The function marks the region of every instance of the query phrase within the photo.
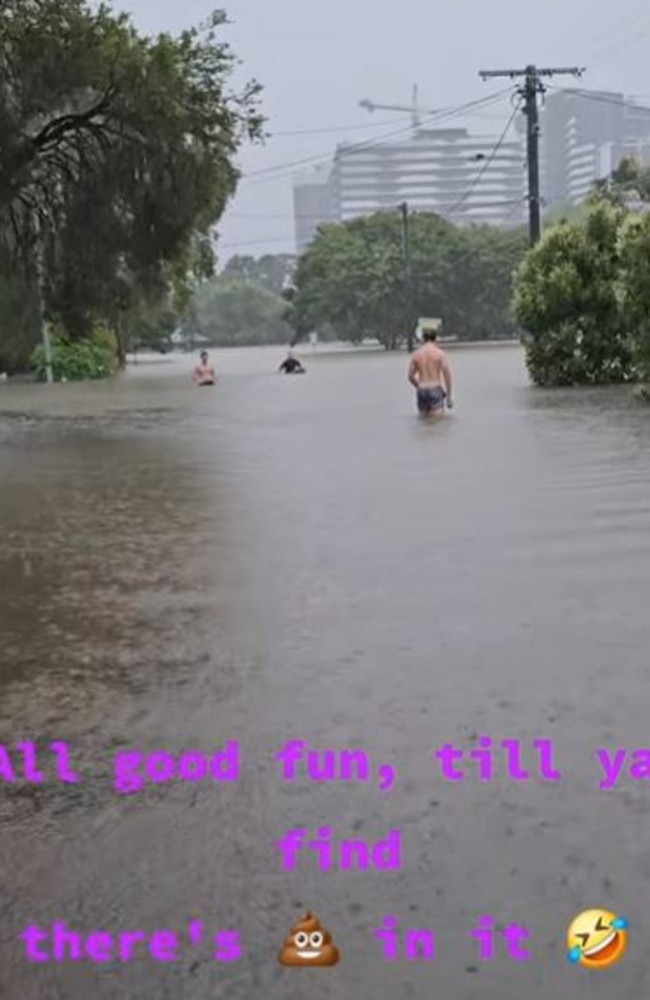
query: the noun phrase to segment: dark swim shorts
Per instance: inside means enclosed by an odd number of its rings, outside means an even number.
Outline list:
[[[421,388],[417,390],[417,403],[418,409],[421,414],[427,414],[443,406],[446,396],[445,392],[442,387],[438,386],[439,387]]]

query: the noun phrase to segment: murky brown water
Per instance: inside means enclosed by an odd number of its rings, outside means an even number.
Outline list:
[[[309,998],[544,1000],[554,997],[640,999],[650,988],[650,786],[639,781],[602,793],[592,752],[598,746],[635,748],[650,745],[650,415],[626,391],[542,392],[528,388],[517,348],[456,352],[457,409],[452,419],[431,427],[415,420],[401,356],[319,356],[304,379],[274,377],[275,352],[233,352],[218,359],[227,376],[216,391],[200,392],[188,385],[184,360],[140,367],[110,386],[0,387],[0,741],[68,741],[85,779],[81,785],[0,786],[0,996],[18,1000],[303,1000]],[[246,957],[232,965],[214,963],[207,948],[184,947],[180,963],[31,964],[15,937],[25,925],[63,920],[76,930],[184,928],[191,919],[241,932]],[[230,738],[240,740],[244,771],[238,785],[164,785],[127,799],[112,792],[109,764],[116,748],[213,750]],[[468,749],[478,737],[554,740],[565,779],[558,785],[506,781],[443,783],[432,766],[431,750],[450,740]],[[307,859],[296,872],[283,872],[273,843],[285,829],[303,825],[313,833],[326,823],[341,837],[377,840],[397,826],[403,831],[403,872],[321,872]],[[279,783],[273,751],[291,737],[322,747],[360,747],[398,767],[399,784],[387,795],[359,786]],[[577,909],[600,903],[630,918],[631,946],[621,966],[600,975],[570,968],[564,958],[564,928]],[[343,960],[334,970],[283,971],[275,957],[287,930],[307,907],[333,932]],[[480,913],[531,928],[532,962],[480,964],[467,933]],[[386,964],[372,932],[387,912],[409,927],[436,931],[435,962]]]

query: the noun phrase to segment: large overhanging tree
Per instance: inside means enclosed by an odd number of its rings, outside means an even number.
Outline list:
[[[105,5],[94,11],[82,0],[4,0],[0,8],[0,241],[33,275],[39,247],[46,277],[46,308],[51,317],[62,321],[70,334],[80,336],[97,316],[116,324],[119,314],[144,295],[162,291],[181,261],[199,262],[209,270],[210,233],[234,191],[239,177],[233,160],[242,141],[260,136],[262,124],[257,105],[259,86],[253,82],[237,94],[228,89],[235,59],[219,36],[226,15],[217,10],[203,27],[184,32],[180,37],[141,38],[126,15],[115,14]]]

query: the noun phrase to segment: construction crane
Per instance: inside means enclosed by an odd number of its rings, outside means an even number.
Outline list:
[[[422,111],[428,114],[436,114],[438,109],[424,109],[420,108],[418,98],[418,86],[414,84],[412,94],[412,102],[410,106],[381,104],[365,99],[360,102],[360,106],[372,113],[376,110],[403,111],[409,112],[412,116],[413,129],[418,129],[421,124],[421,115]]]

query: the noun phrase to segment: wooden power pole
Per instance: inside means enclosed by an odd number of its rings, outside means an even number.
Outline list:
[[[531,244],[535,245],[541,237],[541,204],[539,166],[539,118],[537,96],[546,92],[542,79],[559,75],[571,75],[579,78],[585,70],[577,67],[565,68],[538,68],[532,64],[523,69],[480,71],[480,75],[483,80],[504,77],[514,79],[523,77],[524,81],[518,91],[524,102],[524,112],[527,118],[527,154],[528,176],[529,229]]]

